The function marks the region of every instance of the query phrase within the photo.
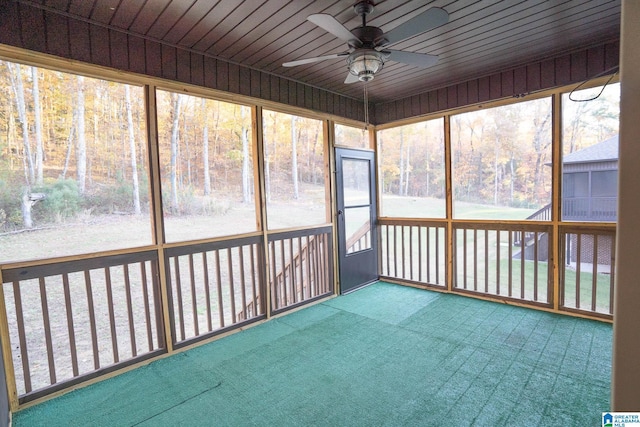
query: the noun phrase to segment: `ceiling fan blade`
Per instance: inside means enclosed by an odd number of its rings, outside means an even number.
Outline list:
[[[438,61],[438,56],[429,54],[417,53],[395,50],[385,50],[380,53],[387,55],[387,59],[392,61],[399,62],[423,68],[426,68],[436,64]]]
[[[440,26],[448,22],[449,15],[444,9],[433,7],[401,24],[383,35],[387,44],[395,43],[405,39]]]
[[[292,67],[296,66],[309,64],[325,60],[338,58],[344,56],[348,55],[348,52],[341,53],[329,55],[317,57],[309,58],[293,61],[283,63],[282,66],[287,67]]]
[[[355,83],[359,81],[359,78],[356,76],[349,72],[344,82],[346,84],[350,84]]]
[[[336,37],[357,47],[362,46],[362,41],[341,24],[335,17],[327,14],[313,14],[307,17],[307,20],[322,28]]]

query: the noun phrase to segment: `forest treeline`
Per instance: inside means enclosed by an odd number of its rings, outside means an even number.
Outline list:
[[[8,62],[0,60],[0,231],[28,228],[38,224],[64,221],[80,214],[148,213],[150,200],[147,131],[143,88],[114,82]],[[156,91],[162,203],[165,215],[226,214],[237,204],[255,204],[257,163],[250,107],[160,90]],[[538,208],[550,202],[551,180],[551,97],[453,115],[450,122],[451,156],[454,200],[498,206]],[[322,121],[263,110],[264,181],[267,203],[316,197],[324,203],[326,159]],[[399,196],[444,198],[445,184],[443,118],[378,131],[380,192]],[[587,102],[574,102],[563,96],[563,153],[568,154],[617,134],[619,85],[608,86],[598,98]],[[363,131],[345,128],[335,135],[351,137],[362,143]],[[305,188],[320,188],[305,195]]]
[[[550,203],[551,181],[552,103],[551,97],[453,115],[450,121],[453,200],[494,206],[540,208]],[[392,194],[401,196],[445,198],[444,119],[436,119],[389,129],[378,132],[380,186],[383,194]],[[571,97],[581,101],[571,101],[568,94],[563,96],[562,127],[563,154],[567,154],[587,147],[617,134],[619,109],[619,84],[607,86],[600,96],[592,99],[602,88],[574,92]]]
[[[136,214],[149,211],[149,177],[147,133],[143,91],[141,87],[0,61],[0,230],[30,228],[35,223],[61,222],[80,214]],[[255,186],[253,133],[250,107],[187,95],[157,90],[157,116],[163,209],[167,215],[212,214],[226,213],[236,203],[254,203]],[[319,185],[324,183],[324,151],[321,121],[274,112],[264,111],[265,180],[268,200],[297,199],[304,196],[303,183]]]

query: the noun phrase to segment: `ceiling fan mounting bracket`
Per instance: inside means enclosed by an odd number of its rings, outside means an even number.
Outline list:
[[[374,8],[374,6],[373,2],[369,1],[361,1],[354,5],[354,9],[355,13],[359,16],[363,16],[363,17],[373,12]]]

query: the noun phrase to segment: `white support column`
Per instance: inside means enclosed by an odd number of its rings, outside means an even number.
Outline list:
[[[618,220],[617,238],[614,312],[612,386],[611,403],[613,411],[640,411],[640,222],[638,218],[640,210],[640,192],[637,187],[640,180],[640,34],[638,27],[640,21],[640,0],[622,0],[622,13],[621,48],[620,54],[621,79],[619,177]]]

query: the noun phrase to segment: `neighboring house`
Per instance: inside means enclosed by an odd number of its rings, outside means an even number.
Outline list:
[[[619,136],[617,135],[581,150],[563,156],[562,217],[563,221],[588,221],[615,222],[617,218],[618,166]],[[566,243],[566,264],[582,263],[593,264],[595,251],[597,252],[596,263],[602,266],[612,265],[612,239],[608,236],[599,236],[595,243],[592,235],[569,234]],[[525,259],[534,259],[533,235],[528,233],[525,236]],[[546,240],[548,236],[541,233],[538,237],[543,244],[538,245],[538,260],[548,260]],[[528,218],[539,220],[550,219],[551,205],[548,205]],[[577,247],[581,248],[578,255]]]
[[[617,221],[618,144],[619,136],[615,136],[584,149],[563,156],[562,216],[564,221]]]
[[[581,150],[569,154],[563,157],[563,171],[562,210],[563,220],[574,221],[608,221],[615,222],[617,217],[618,169],[619,135],[615,136]],[[584,263],[591,264],[596,263],[602,266],[610,266],[613,262],[612,252],[613,248],[612,238],[608,236],[600,236],[594,242],[594,236],[571,234],[567,240],[566,257],[567,263]],[[580,251],[575,250],[580,247]]]

